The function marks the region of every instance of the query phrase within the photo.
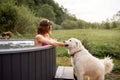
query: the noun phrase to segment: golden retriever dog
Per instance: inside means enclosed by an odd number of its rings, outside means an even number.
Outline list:
[[[77,75],[77,80],[84,80],[84,76],[88,76],[90,80],[104,80],[105,78],[105,74],[110,73],[112,70],[114,65],[112,59],[108,58],[110,57],[105,57],[104,59],[100,59],[95,57],[91,54],[90,54],[88,50],[86,49],[85,48],[82,44],[81,41],[75,38],[71,38],[68,40],[64,41],[65,45],[65,46],[68,50],[68,53],[71,57],[72,64],[74,68]]]

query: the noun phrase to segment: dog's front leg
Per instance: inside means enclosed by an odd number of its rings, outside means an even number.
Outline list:
[[[83,80],[84,79],[83,74],[84,73],[82,73],[78,70],[76,71],[77,75],[77,80]]]
[[[77,73],[74,67],[73,68],[74,73],[73,71],[74,80],[77,80]]]
[[[100,75],[102,76],[100,76],[95,80],[104,80],[104,75]]]
[[[78,74],[77,76],[77,80],[83,80],[83,74]]]

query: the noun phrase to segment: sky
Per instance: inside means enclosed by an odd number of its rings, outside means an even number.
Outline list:
[[[68,13],[73,14],[79,19],[81,19],[88,22],[100,22],[108,20],[106,19],[111,19],[113,15],[117,13],[119,10],[120,12],[120,0],[54,0],[55,2],[59,4],[59,6],[62,6],[68,10]]]

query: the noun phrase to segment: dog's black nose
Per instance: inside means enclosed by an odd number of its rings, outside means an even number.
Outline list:
[[[62,42],[65,43],[65,41]]]
[[[65,47],[69,46],[67,45],[69,44],[65,44]]]

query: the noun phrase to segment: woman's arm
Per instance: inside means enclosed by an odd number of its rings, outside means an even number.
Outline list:
[[[40,36],[39,34],[38,39],[40,42],[52,45],[57,46],[64,46],[64,43],[63,42],[59,42],[53,39],[49,39],[45,38],[41,35]]]

